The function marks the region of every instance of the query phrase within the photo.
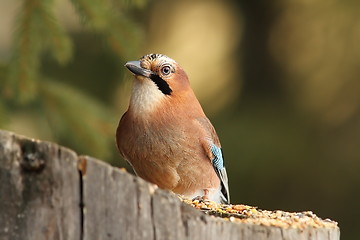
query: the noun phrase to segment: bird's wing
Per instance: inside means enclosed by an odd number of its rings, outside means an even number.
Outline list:
[[[230,203],[230,199],[228,183],[228,179],[226,169],[224,165],[224,160],[219,140],[214,128],[209,120],[205,117],[203,118],[198,118],[197,120],[201,125],[205,129],[206,133],[205,139],[203,139],[203,146],[213,166],[216,173],[221,181],[221,198],[223,203]]]

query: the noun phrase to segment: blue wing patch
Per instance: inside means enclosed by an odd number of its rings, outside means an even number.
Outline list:
[[[230,202],[229,190],[228,183],[228,179],[226,169],[225,169],[223,157],[221,148],[211,143],[210,145],[210,149],[214,157],[211,161],[215,171],[221,181],[221,193],[222,203],[226,203],[229,204]]]
[[[211,144],[211,152],[213,153],[214,157],[214,159],[212,161],[213,166],[218,169],[220,170],[224,168],[224,163],[221,148],[220,148],[213,144]]]

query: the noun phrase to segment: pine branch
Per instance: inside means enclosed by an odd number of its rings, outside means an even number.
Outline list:
[[[47,12],[49,13],[43,17],[47,20],[44,22],[46,30],[46,38],[48,46],[51,52],[53,57],[57,60],[57,62],[61,64],[65,64],[71,59],[73,51],[72,41],[71,41],[69,36],[65,31],[60,25],[58,21],[56,20],[53,12]]]
[[[110,0],[112,5],[116,8],[119,9],[124,9],[129,10],[132,8],[144,8],[149,1],[150,0],[120,0],[122,1],[116,0]]]
[[[104,34],[107,39],[109,44],[112,48],[119,56],[127,58],[133,55],[139,45],[141,37],[141,32],[137,30],[140,28],[134,24],[125,14],[120,11],[115,11],[111,1],[93,0],[72,0],[73,3],[80,16],[82,16],[83,21],[95,30]],[[127,2],[123,0],[118,2]]]
[[[40,92],[44,98],[43,103],[44,111],[58,141],[66,145],[70,145],[82,153],[90,154],[104,159],[109,158],[110,151],[109,148],[113,140],[114,130],[115,126],[112,125],[117,121],[107,108],[92,98],[80,92],[69,86],[56,81],[47,80],[41,85]]]
[[[50,51],[51,55],[61,64],[66,63],[72,56],[72,43],[68,35],[60,25],[54,15],[54,0],[23,0],[19,13],[14,34],[13,56],[9,64],[0,68],[0,88],[2,93],[0,98],[6,98],[17,103],[21,103],[30,108],[32,103],[41,104],[44,114],[47,118],[58,141],[66,145],[71,145],[80,152],[97,156],[103,158],[108,158],[112,151],[108,151],[113,142],[113,137],[116,121],[108,109],[90,97],[62,83],[45,79],[40,75],[41,55],[46,51]],[[79,14],[87,24],[106,38],[112,48],[119,56],[127,58],[135,52],[138,47],[141,36],[139,29],[121,9],[116,8],[111,0],[72,0]],[[0,102],[0,124],[4,123],[1,115],[7,115],[8,108],[8,102]],[[116,3],[131,4],[126,0],[121,0]],[[147,0],[137,0],[136,4],[140,5]]]
[[[24,1],[19,17],[17,24],[17,30],[14,37],[15,45],[15,49],[13,58],[10,67],[9,77],[5,86],[8,93],[12,95],[12,97],[19,98],[22,102],[34,96],[36,89],[35,81],[37,78],[37,71],[39,64],[39,57],[43,43],[42,42],[43,40],[41,36],[41,24],[39,25],[43,9],[42,8],[42,4],[37,3],[40,1],[37,0],[33,1]]]
[[[0,101],[0,126],[4,126],[4,124],[8,122],[9,118],[8,119],[9,113],[4,103]]]
[[[130,58],[137,54],[138,49],[140,45],[140,41],[143,37],[141,32],[137,30],[139,29],[135,24],[130,21],[123,15],[119,13],[117,22],[116,20],[110,29],[106,29],[107,35],[107,39],[109,44],[112,48],[119,56],[123,56],[125,58]],[[117,31],[113,31],[113,29],[117,29]]]
[[[53,0],[24,0],[18,16],[14,38],[14,54],[11,61],[8,76],[5,83],[4,90],[12,98],[24,103],[32,99],[36,96],[39,75],[40,57],[46,48],[50,48],[53,55],[60,63],[66,62],[71,57],[71,42],[60,26],[55,20],[53,9]]]

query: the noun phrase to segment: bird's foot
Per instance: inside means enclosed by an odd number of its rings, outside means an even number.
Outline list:
[[[196,201],[196,200],[200,202],[206,201],[210,199],[206,196],[198,196],[194,198],[193,197],[192,201]]]
[[[208,201],[209,199],[208,195],[209,191],[208,189],[204,189],[203,192],[204,190],[204,195],[202,196],[198,196],[192,199],[192,201],[193,201],[197,200],[201,202],[202,201]]]

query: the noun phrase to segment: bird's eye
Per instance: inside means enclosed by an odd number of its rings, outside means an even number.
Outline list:
[[[167,65],[163,66],[161,69],[161,73],[166,76],[170,74],[171,72],[171,67]]]

